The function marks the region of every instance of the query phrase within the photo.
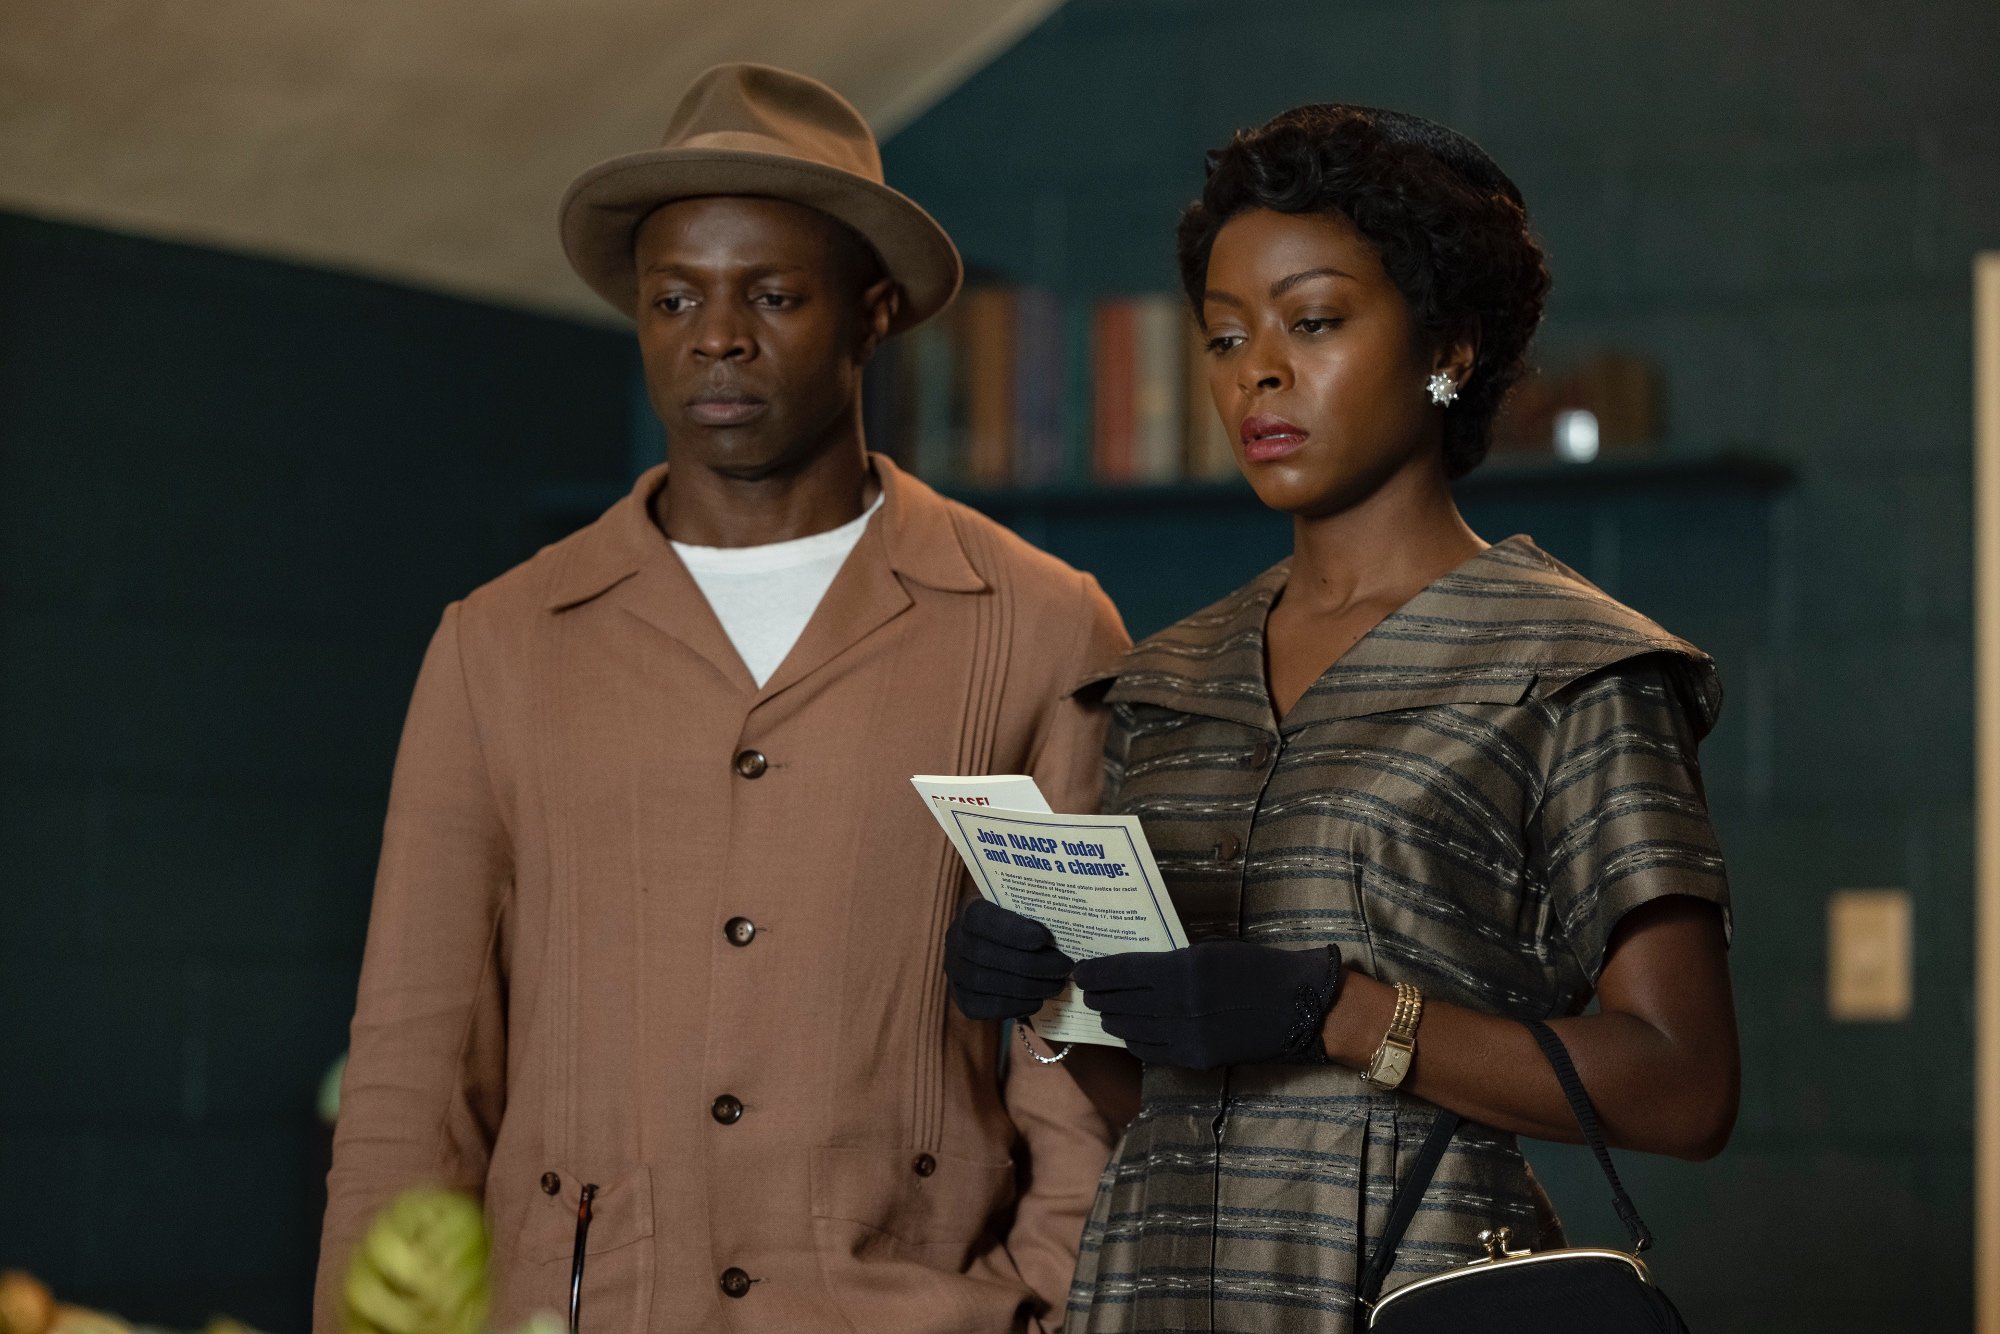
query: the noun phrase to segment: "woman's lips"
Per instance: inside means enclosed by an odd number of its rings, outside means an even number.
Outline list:
[[[761,414],[767,406],[763,400],[747,397],[719,396],[694,400],[687,405],[688,415],[697,423],[708,426],[726,426],[742,424]]]
[[[1239,429],[1246,462],[1261,462],[1281,459],[1297,451],[1307,440],[1310,432],[1286,420],[1275,416],[1259,415],[1244,420]]]

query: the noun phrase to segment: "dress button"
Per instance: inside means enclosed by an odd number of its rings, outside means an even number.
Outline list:
[[[540,1185],[545,1194],[552,1196],[559,1194],[561,1187],[561,1180],[558,1174],[551,1172],[545,1172],[540,1179]]]
[[[729,1267],[722,1272],[719,1279],[721,1289],[726,1296],[733,1298],[740,1298],[748,1294],[752,1284],[750,1276],[742,1269],[735,1267]]]
[[[1263,769],[1269,764],[1274,749],[1268,740],[1258,741],[1251,754],[1250,767],[1254,769]]]
[[[747,749],[738,753],[734,761],[734,770],[744,779],[756,779],[765,773],[768,767],[767,759],[762,752],[752,749]]]
[[[744,1112],[744,1104],[733,1095],[724,1094],[715,1098],[711,1105],[711,1115],[716,1122],[725,1125],[731,1125],[740,1120]]]
[[[1234,861],[1241,851],[1241,842],[1234,833],[1224,833],[1213,846],[1213,854],[1216,861],[1223,862]]]
[[[751,920],[743,917],[733,917],[724,924],[725,936],[729,943],[738,947],[748,946],[756,936],[757,928]]]
[[[930,1153],[920,1153],[914,1160],[912,1166],[915,1173],[920,1177],[929,1177],[935,1172],[937,1164],[935,1159]]]

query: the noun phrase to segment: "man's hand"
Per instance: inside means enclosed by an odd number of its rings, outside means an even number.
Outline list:
[[[1340,962],[1336,947],[1280,948],[1238,940],[1217,940],[1174,951],[1124,953],[1085,961],[1074,968],[1086,1004],[1100,1013],[1105,1031],[1126,1041],[1132,1053],[1145,1063],[1207,1070],[1233,1065],[1285,1061],[1324,1062],[1320,1028],[1339,990]]]
[[[1031,919],[976,897],[966,904],[948,930],[944,963],[955,1003],[964,1015],[975,1020],[1020,1019],[1033,1015],[1045,1001],[1061,992],[1075,965],[1057,946],[1048,929]]]

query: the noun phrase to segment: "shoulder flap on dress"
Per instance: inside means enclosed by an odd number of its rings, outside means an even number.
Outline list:
[[[1698,733],[1705,736],[1719,717],[1723,691],[1711,656],[1614,598],[1525,539],[1513,539],[1499,562],[1506,577],[1521,588],[1516,613],[1526,619],[1509,622],[1539,639],[1545,648],[1527,697],[1547,699],[1608,668],[1643,657],[1658,657],[1666,664]]]
[[[1114,661],[1091,669],[1073,688],[1072,694],[1111,703],[1152,704],[1182,712],[1211,716],[1267,730],[1274,728],[1264,680],[1263,625],[1272,601],[1283,586],[1290,561],[1284,561],[1209,606],[1144,639]]]

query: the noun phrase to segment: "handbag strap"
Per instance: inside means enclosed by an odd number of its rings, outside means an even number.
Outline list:
[[[1573,1114],[1611,1189],[1614,1208],[1630,1235],[1635,1253],[1642,1253],[1653,1245],[1654,1237],[1643,1221],[1618,1176],[1601,1133],[1595,1113],[1566,1048],[1553,1030],[1541,1021],[1531,1020],[1524,1022],[1554,1070]]]
[[[1357,1305],[1364,1310],[1373,1308],[1391,1268],[1398,1248],[1462,1119],[1457,1114],[1441,1108],[1407,1175],[1397,1188],[1390,1215],[1355,1291]],[[1601,1133],[1594,1110],[1565,1046],[1555,1032],[1540,1020],[1523,1021],[1554,1070],[1568,1104],[1612,1191],[1614,1208],[1630,1235],[1635,1254],[1649,1249],[1655,1241],[1619,1179]],[[1358,1311],[1354,1321],[1357,1330],[1366,1326]]]
[[[1372,1308],[1388,1275],[1401,1240],[1416,1212],[1461,1120],[1458,1114],[1441,1108],[1405,1179],[1397,1188],[1389,1217],[1356,1290],[1356,1302],[1364,1309]],[[1356,1329],[1365,1328],[1365,1321],[1357,1311],[1353,1324]]]

